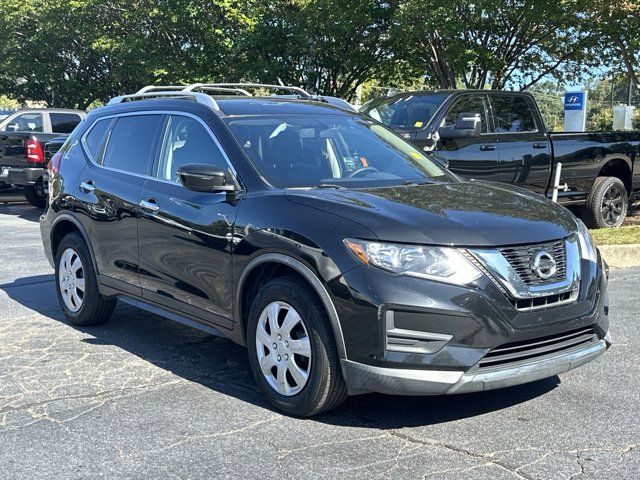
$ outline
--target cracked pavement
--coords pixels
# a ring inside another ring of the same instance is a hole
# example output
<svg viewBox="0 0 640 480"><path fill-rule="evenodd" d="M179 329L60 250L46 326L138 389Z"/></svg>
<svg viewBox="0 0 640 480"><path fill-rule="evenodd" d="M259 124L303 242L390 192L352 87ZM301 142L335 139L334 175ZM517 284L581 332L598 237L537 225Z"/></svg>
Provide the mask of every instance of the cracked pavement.
<svg viewBox="0 0 640 480"><path fill-rule="evenodd" d="M637 478L640 470L640 341L638 289L640 269L611 270L611 322L615 346L594 363L551 379L499 391L444 397L397 397L370 395L351 397L340 409L317 418L301 420L282 416L266 405L252 379L245 350L229 341L196 331L126 305L119 305L111 322L101 327L79 328L68 325L56 302L52 271L42 252L36 211L25 204L14 203L0 206L0 479L108 479L310 478L380 478L567 479Z"/></svg>

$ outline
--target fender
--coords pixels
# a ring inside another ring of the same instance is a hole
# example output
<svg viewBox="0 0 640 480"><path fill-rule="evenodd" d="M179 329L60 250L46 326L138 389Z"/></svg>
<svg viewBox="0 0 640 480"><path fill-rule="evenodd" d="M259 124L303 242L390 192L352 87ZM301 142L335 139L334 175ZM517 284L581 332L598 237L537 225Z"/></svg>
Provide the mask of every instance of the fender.
<svg viewBox="0 0 640 480"><path fill-rule="evenodd" d="M51 227L49 240L52 246L52 256L53 254L53 236L56 229L60 222L65 221L69 221L75 225L79 231L83 239L89 250L91 255L91 259L94 270L97 276L99 274L95 260L95 257L92 246L87 233L82 223L73 216L67 213L60 213L53 222ZM53 259L55 264L55 257L54 259Z"/></svg>
<svg viewBox="0 0 640 480"><path fill-rule="evenodd" d="M330 296L324 285L310 268L298 260L290 256L278 253L264 253L254 258L246 265L241 274L238 281L235 298L235 304L236 312L240 312L242 304L241 292L242 292L246 278L256 266L264 263L271 262L281 263L290 267L305 278L316 292L321 300L329 318L334 335L339 356L342 359L347 359L344 339L337 312Z"/></svg>

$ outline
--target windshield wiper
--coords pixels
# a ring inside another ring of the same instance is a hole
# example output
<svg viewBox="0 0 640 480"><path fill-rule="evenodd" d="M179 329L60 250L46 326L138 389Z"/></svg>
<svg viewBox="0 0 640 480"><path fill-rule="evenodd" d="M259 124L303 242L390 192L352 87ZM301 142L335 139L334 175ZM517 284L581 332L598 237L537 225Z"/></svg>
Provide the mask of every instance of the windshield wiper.
<svg viewBox="0 0 640 480"><path fill-rule="evenodd" d="M427 185L432 183L434 182L426 181L420 181L406 180L402 182L402 185L407 186L412 186Z"/></svg>

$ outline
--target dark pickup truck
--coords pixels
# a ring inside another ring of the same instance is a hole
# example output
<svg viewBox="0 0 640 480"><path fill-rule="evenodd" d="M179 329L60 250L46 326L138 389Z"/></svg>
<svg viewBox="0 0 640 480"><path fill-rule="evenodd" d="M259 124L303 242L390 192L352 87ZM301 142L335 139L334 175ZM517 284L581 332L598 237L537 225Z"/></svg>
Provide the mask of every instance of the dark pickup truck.
<svg viewBox="0 0 640 480"><path fill-rule="evenodd" d="M85 111L61 109L21 109L0 122L0 184L23 186L25 196L28 202L37 207L43 208L46 202L45 187L45 168L47 162L45 144L52 139L71 133L86 115Z"/></svg>
<svg viewBox="0 0 640 480"><path fill-rule="evenodd" d="M535 100L530 94L517 92L458 90L408 92L374 99L362 106L360 111L389 126L421 149L430 152L453 172L465 177L514 184L550 197L554 194L554 185L558 185L558 202L564 206L579 207L584 221L592 228L614 227L622 224L627 212L629 198L640 190L640 132L600 132L554 133L547 132ZM559 183L555 182L558 163L561 163Z"/></svg>

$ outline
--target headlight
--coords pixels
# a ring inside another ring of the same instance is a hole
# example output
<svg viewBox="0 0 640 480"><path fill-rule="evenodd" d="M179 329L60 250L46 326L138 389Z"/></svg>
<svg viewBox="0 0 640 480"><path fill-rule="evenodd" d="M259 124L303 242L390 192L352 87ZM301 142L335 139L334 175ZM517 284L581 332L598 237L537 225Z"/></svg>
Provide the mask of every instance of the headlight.
<svg viewBox="0 0 640 480"><path fill-rule="evenodd" d="M430 279L450 283L462 285L470 283L481 276L481 272L459 252L454 248L396 244L368 241L356 239L345 239L344 242L348 249L365 265L371 265L395 273Z"/></svg>
<svg viewBox="0 0 640 480"><path fill-rule="evenodd" d="M598 254L592 237L584 223L580 219L576 219L578 227L578 236L581 255L583 259L591 261L597 264L598 258Z"/></svg>

